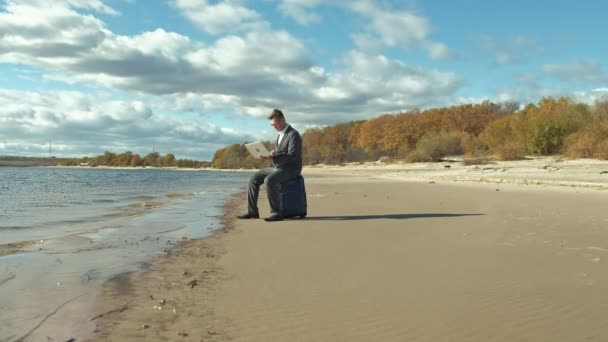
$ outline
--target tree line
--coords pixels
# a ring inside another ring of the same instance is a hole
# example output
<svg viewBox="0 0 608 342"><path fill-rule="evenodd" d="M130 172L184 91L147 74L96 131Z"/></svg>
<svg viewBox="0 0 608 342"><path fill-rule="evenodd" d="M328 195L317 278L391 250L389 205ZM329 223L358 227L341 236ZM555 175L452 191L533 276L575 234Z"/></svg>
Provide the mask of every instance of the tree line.
<svg viewBox="0 0 608 342"><path fill-rule="evenodd" d="M571 158L589 158L608 159L608 100L597 101L592 105L577 102L567 97L556 98L548 97L540 99L539 103L522 106L514 102L496 104L488 101L477 104L467 104L424 110L415 110L394 114L385 114L369 120L355 121L319 128L312 128L303 133L303 161L307 165L370 161L382 159L397 159L411 162L428 161L439 161L447 156L462 155L468 160L492 159L505 160L517 160L529 155L564 155ZM236 144L217 150L210 166L217 168L259 168L267 163L251 158L243 145ZM267 148L272 149L272 143L266 141Z"/></svg>
<svg viewBox="0 0 608 342"><path fill-rule="evenodd" d="M176 159L172 152L161 156L158 152L149 153L142 158L139 154L135 154L129 151L118 154L106 150L104 154L92 157L77 158L62 160L59 165L68 166L76 166L85 165L93 167L102 166L125 167L174 167L195 168L210 167L211 163L207 161L200 161L188 159Z"/></svg>

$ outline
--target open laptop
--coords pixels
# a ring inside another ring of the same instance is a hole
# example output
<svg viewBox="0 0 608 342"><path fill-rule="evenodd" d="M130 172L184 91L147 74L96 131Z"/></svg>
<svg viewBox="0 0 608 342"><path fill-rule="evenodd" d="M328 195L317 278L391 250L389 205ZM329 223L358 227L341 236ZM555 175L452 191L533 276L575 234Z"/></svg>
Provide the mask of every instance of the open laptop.
<svg viewBox="0 0 608 342"><path fill-rule="evenodd" d="M244 145L254 158L258 158L258 156L262 156L263 157L268 156L271 154L270 153L263 144L264 143L257 141L259 142L255 142L246 144Z"/></svg>

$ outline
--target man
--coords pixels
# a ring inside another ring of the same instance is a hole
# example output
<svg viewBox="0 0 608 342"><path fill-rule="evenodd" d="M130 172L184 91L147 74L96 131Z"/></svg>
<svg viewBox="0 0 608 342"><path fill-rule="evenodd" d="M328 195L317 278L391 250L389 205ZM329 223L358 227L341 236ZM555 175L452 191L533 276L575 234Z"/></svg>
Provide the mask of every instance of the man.
<svg viewBox="0 0 608 342"><path fill-rule="evenodd" d="M271 122L271 124L279 133L276 144L277 148L272 150L270 156L264 157L260 157L260 159L271 159L274 167L269 167L259 170L249 178L248 199L248 213L238 216L239 219L248 219L259 218L259 214L257 203L260 185L265 184L271 211L271 215L264 220L269 222L284 220L280 213L280 193L279 188L280 184L296 177L301 174L302 166L302 140L300 134L286 122L284 115L280 110L274 109L268 118Z"/></svg>

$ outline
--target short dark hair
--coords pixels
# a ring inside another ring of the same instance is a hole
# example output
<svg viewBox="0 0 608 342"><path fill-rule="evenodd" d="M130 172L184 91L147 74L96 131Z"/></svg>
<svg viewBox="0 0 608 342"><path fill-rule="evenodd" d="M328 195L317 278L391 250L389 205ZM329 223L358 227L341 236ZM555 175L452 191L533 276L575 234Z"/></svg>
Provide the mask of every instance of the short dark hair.
<svg viewBox="0 0 608 342"><path fill-rule="evenodd" d="M284 119L284 115L281 110L277 109L273 109L273 110L269 116L268 117L269 120L276 119Z"/></svg>

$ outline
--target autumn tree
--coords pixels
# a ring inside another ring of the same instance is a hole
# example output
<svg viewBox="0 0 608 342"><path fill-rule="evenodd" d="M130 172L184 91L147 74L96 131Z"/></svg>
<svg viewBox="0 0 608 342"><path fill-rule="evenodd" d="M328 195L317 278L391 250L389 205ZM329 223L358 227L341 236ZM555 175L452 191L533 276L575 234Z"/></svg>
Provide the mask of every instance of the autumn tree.
<svg viewBox="0 0 608 342"><path fill-rule="evenodd" d="M150 152L152 153L148 153L143 159L143 165L146 166L153 166L155 167L160 166L160 161L159 163L160 157L160 156L158 152Z"/></svg>
<svg viewBox="0 0 608 342"><path fill-rule="evenodd" d="M171 167L175 166L176 159L174 155L172 153L168 153L166 154L160 158L159 162L161 167Z"/></svg>
<svg viewBox="0 0 608 342"><path fill-rule="evenodd" d="M144 165L143 164L143 160L140 156L139 154L134 154L131 158L130 162L130 166L135 167Z"/></svg>

